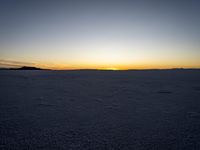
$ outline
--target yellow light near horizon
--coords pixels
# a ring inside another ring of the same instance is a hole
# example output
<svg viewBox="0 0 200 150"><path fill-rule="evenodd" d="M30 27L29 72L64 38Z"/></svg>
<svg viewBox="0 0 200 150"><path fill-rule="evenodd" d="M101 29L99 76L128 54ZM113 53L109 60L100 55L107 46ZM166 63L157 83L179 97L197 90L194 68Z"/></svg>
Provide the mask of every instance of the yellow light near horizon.
<svg viewBox="0 0 200 150"><path fill-rule="evenodd" d="M110 67L112 68L106 68L106 70L121 70L118 68Z"/></svg>

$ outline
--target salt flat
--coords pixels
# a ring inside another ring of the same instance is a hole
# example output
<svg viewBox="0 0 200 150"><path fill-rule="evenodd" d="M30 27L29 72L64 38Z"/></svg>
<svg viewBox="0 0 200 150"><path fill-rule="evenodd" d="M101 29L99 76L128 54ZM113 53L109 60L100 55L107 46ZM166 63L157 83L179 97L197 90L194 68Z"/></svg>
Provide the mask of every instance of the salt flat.
<svg viewBox="0 0 200 150"><path fill-rule="evenodd" d="M38 71L6 70L0 70L0 149L40 149L97 150L172 150L200 150L200 70L176 70L144 71L47 71L42 70Z"/></svg>

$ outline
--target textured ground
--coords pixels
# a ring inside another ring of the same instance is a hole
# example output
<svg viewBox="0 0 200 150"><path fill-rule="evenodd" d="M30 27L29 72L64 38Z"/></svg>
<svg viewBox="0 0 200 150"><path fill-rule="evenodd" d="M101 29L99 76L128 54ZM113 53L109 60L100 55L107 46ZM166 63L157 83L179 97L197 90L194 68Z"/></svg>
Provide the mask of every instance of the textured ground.
<svg viewBox="0 0 200 150"><path fill-rule="evenodd" d="M96 150L181 150L200 150L200 70L150 71L21 71L9 70L7 71L0 71L0 149L16 149L20 150L35 149L39 149Z"/></svg>

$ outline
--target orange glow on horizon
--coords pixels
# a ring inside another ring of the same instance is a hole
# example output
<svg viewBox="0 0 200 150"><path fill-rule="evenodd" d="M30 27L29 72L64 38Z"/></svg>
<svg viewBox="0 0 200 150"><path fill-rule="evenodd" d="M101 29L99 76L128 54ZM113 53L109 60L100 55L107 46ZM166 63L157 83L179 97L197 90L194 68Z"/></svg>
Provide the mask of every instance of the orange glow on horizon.
<svg viewBox="0 0 200 150"><path fill-rule="evenodd" d="M138 70L147 69L164 69L181 68L200 68L200 66L184 65L175 65L159 64L153 64L145 65L147 64L127 65L113 65L115 66L103 65L105 66L91 64L89 65L75 65L57 64L52 65L50 64L36 64L35 67L44 68L44 69L61 70L71 70L88 69L106 70L123 70L140 69Z"/></svg>
<svg viewBox="0 0 200 150"><path fill-rule="evenodd" d="M29 66L46 69L59 70L72 70L87 69L106 70L119 70L144 69L162 69L181 68L200 68L199 62L193 61L184 62L186 61L179 61L175 62L171 60L172 61L157 60L151 61L153 60L144 61L140 60L140 61L133 60L132 62L128 62L118 61L118 63L110 62L110 63L102 61L98 61L94 62L92 61L88 62L80 61L69 62L65 61L59 61L55 60L51 62L47 61L34 61L18 60L14 61L10 60L11 61L2 61L2 63L7 62L4 64L10 64L6 67L14 67L19 66L17 67L25 66Z"/></svg>

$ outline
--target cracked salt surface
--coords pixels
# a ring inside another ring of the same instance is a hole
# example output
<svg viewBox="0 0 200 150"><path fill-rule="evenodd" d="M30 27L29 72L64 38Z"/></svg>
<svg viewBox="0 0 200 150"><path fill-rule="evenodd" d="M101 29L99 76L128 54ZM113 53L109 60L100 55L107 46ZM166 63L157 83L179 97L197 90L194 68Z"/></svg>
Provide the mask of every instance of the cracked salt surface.
<svg viewBox="0 0 200 150"><path fill-rule="evenodd" d="M200 98L199 90L200 80L200 70L194 70L142 71L42 71L20 71L8 70L6 71L0 70L0 90L1 94L0 105L0 149L59 149L86 150L91 149L100 150L105 149L110 150L114 149L125 150L135 149L140 150L153 150L157 149L168 150L177 149L184 150L196 150L200 149Z"/></svg>

